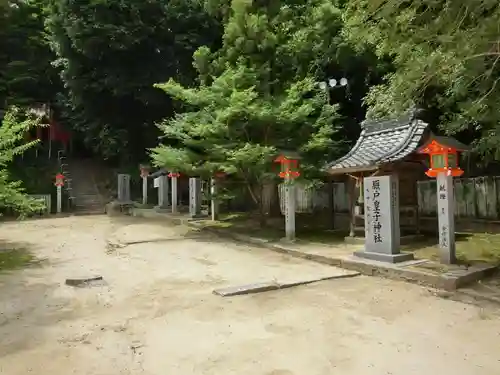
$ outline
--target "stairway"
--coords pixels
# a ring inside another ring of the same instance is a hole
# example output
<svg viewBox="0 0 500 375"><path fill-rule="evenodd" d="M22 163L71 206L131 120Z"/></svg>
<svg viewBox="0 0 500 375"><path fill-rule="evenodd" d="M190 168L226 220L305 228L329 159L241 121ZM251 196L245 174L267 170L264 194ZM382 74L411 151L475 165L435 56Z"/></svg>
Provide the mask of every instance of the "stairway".
<svg viewBox="0 0 500 375"><path fill-rule="evenodd" d="M96 181L96 177L99 166L97 162L90 159L71 159L68 163L68 168L71 175L73 194L73 209L76 214L99 214L104 213L105 202L99 191Z"/></svg>

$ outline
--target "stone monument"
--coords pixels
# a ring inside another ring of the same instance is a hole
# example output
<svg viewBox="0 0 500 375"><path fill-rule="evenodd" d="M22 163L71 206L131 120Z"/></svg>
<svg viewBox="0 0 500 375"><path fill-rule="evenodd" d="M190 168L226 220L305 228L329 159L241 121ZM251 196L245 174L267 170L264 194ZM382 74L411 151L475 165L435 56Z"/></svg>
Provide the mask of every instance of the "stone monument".
<svg viewBox="0 0 500 375"><path fill-rule="evenodd" d="M365 177L363 185L364 191L365 217L365 247L364 251L355 252L355 255L364 258L379 261L394 263L411 260L414 258L412 253L400 253L399 193L399 185L397 177L392 176Z"/></svg>
<svg viewBox="0 0 500 375"><path fill-rule="evenodd" d="M158 205L155 207L159 209L164 209L168 208L169 204L169 185L168 176L164 175L160 175L162 176L157 177L157 182L154 184L157 185L158 193Z"/></svg>
<svg viewBox="0 0 500 375"><path fill-rule="evenodd" d="M117 199L119 203L130 203L131 200L130 195L130 175L128 174L118 174L118 190L117 195L118 195Z"/></svg>

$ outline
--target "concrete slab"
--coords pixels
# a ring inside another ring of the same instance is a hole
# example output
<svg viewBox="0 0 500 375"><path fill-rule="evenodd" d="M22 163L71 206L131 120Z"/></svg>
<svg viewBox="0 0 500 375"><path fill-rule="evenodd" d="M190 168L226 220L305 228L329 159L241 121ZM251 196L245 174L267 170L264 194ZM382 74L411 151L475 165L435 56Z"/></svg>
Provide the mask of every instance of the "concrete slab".
<svg viewBox="0 0 500 375"><path fill-rule="evenodd" d="M354 277L360 275L360 272L347 271L334 269L333 272L333 276L315 277L306 278L301 280L297 278L294 280L290 278L286 281L273 281L249 284L240 286L233 286L214 290L213 293L223 297L241 295L264 292L281 289L304 285L327 280L345 278Z"/></svg>
<svg viewBox="0 0 500 375"><path fill-rule="evenodd" d="M224 297L242 295L254 293L264 292L274 290L281 288L279 284L275 282L263 282L261 283L257 283L239 286L229 287L226 288L216 289L212 292L215 294Z"/></svg>

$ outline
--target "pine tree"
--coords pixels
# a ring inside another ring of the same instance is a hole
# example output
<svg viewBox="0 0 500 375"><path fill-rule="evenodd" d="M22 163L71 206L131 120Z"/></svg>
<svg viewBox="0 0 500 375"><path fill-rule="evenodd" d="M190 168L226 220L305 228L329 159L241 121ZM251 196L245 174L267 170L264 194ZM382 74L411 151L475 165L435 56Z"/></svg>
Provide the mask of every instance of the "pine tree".
<svg viewBox="0 0 500 375"><path fill-rule="evenodd" d="M336 135L340 120L335 107L328 104L324 92L317 87L316 82L324 67L334 56L340 40L341 17L339 10L328 1L318 0L305 2L289 1L259 1L233 0L225 21L222 48L213 52L204 46L194 54L194 63L199 74L197 87L188 88L172 80L157 86L182 103L186 111L159 125L168 140L177 140L177 147L161 145L152 150L152 157L156 165L190 173L209 175L220 170L245 181L256 205L260 205L260 191L263 183L276 175L272 160L283 150L299 152L303 177L316 177L323 163L336 155L342 142Z"/></svg>

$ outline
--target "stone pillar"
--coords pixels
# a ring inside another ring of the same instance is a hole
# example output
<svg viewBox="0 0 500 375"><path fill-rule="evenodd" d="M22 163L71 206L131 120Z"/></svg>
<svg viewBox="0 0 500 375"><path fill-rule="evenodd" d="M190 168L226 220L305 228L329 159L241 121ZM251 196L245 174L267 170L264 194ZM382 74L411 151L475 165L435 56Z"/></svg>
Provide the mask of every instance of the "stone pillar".
<svg viewBox="0 0 500 375"><path fill-rule="evenodd" d="M191 217L198 217L201 213L201 182L200 178L195 177L191 177L189 180L189 212Z"/></svg>
<svg viewBox="0 0 500 375"><path fill-rule="evenodd" d="M210 190L211 198L211 217L213 221L214 221L218 220L219 212L219 200L216 196L218 192L217 180L216 178L212 178L210 187L211 191Z"/></svg>
<svg viewBox="0 0 500 375"><path fill-rule="evenodd" d="M56 207L57 213L61 213L62 211L62 187L63 186L59 185L57 187L57 192L56 199L57 197L56 205L57 203ZM49 208L48 207L50 213L50 206Z"/></svg>
<svg viewBox="0 0 500 375"><path fill-rule="evenodd" d="M294 241L296 232L295 222L296 206L296 194L294 181L288 177L284 179L285 207L285 213L284 211L285 219L285 225L286 239L290 241Z"/></svg>
<svg viewBox="0 0 500 375"><path fill-rule="evenodd" d="M158 191L158 204L157 208L162 209L168 208L169 204L169 187L168 178L166 175L162 175L157 178L158 180L158 187L157 185Z"/></svg>
<svg viewBox="0 0 500 375"><path fill-rule="evenodd" d="M439 252L441 264L452 264L456 263L455 234L455 225L454 214L455 210L453 178L452 176L445 173L439 173L437 177L438 218L439 232Z"/></svg>
<svg viewBox="0 0 500 375"><path fill-rule="evenodd" d="M378 177L368 177L364 179L363 188L364 186L365 222L365 247L364 251L355 252L355 255L361 257L373 260L394 263L411 260L414 258L412 253L400 253L399 193L399 184L396 176L382 176Z"/></svg>
<svg viewBox="0 0 500 375"><path fill-rule="evenodd" d="M174 214L178 213L178 177L174 176L172 176L171 181L171 193L172 209L172 213Z"/></svg>
<svg viewBox="0 0 500 375"><path fill-rule="evenodd" d="M147 177L142 177L142 203L143 205L147 205L148 199L148 177L146 176Z"/></svg>
<svg viewBox="0 0 500 375"><path fill-rule="evenodd" d="M128 174L118 174L118 201L126 203L130 202L130 175Z"/></svg>

